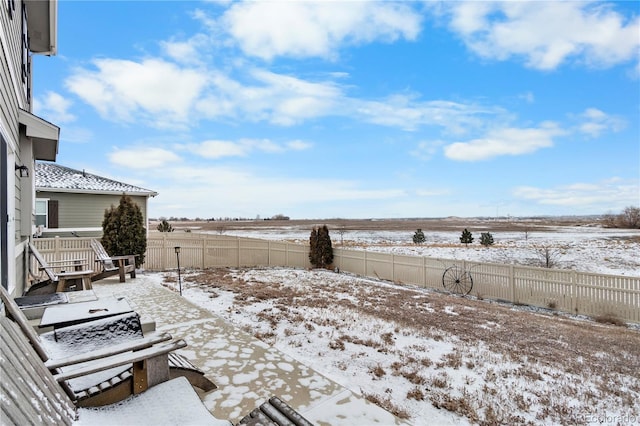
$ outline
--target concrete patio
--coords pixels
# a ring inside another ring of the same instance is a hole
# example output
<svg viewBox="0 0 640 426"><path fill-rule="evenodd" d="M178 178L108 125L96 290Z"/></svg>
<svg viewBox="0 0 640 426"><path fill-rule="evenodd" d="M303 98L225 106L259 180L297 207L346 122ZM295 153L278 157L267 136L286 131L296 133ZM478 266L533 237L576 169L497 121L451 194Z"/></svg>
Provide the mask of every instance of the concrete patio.
<svg viewBox="0 0 640 426"><path fill-rule="evenodd" d="M397 425L406 423L384 410L272 347L199 307L144 274L138 274L137 278L120 283L116 277L94 282L93 287L98 297L125 296L144 321L155 321L156 330L170 333L176 338L184 338L189 345L180 352L205 372L206 376L217 384L219 389L200 395L205 405L214 416L235 422L271 396L277 396L296 409L315 425Z"/></svg>

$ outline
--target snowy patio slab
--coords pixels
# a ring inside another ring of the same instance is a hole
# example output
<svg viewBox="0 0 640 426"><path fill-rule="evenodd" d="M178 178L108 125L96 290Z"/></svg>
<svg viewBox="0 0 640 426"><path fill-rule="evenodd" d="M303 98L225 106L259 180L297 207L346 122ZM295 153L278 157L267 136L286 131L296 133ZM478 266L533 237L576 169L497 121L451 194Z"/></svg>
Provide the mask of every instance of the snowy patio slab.
<svg viewBox="0 0 640 426"><path fill-rule="evenodd" d="M271 396L277 396L303 414L309 421L319 425L379 424L383 425L406 424L383 409L369 402L303 364L207 311L193 304L178 294L162 286L159 281L160 274L149 275L139 274L137 278L119 284L117 277L96 282L93 287L98 297L125 296L139 315L155 320L157 331L168 332L176 338L184 338L189 345L180 351L205 372L206 376L218 384L218 389L201 396L205 405L215 417L236 422Z"/></svg>

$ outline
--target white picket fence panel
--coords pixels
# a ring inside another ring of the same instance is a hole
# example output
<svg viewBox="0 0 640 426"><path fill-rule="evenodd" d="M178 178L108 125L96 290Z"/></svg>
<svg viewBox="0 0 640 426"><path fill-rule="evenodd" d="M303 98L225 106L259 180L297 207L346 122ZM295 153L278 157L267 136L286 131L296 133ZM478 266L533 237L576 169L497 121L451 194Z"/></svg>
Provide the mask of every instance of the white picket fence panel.
<svg viewBox="0 0 640 426"><path fill-rule="evenodd" d="M640 323L640 277L633 277L534 267L486 263L334 248L334 266L340 270L362 276L391 281L399 284L441 289L443 272L448 267L456 265L471 272L474 283L471 294L478 297L559 310L571 313L592 316L612 316L624 321ZM179 259L181 268L204 269L218 267L272 267L311 268L308 257L309 245L248 238L192 233L164 233L152 232L149 237L143 266L146 270L163 271L177 268L178 259L174 247L180 247ZM89 244L90 238L56 238L35 239L36 246L47 260L86 259L89 264L95 260Z"/></svg>

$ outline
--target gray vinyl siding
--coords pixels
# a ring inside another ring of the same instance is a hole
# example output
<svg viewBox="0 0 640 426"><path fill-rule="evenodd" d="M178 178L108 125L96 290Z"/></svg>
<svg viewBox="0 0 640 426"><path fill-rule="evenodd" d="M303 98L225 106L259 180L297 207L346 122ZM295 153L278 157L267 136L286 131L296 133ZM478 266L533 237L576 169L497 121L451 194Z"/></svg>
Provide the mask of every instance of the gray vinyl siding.
<svg viewBox="0 0 640 426"><path fill-rule="evenodd" d="M112 205L117 207L120 201L121 195L68 193L62 192L48 192L42 191L36 193L36 199L58 200L58 228L82 228L101 227L104 216L105 210L109 209ZM143 217L147 219L147 197L141 196L131 196L131 199L140 207Z"/></svg>
<svg viewBox="0 0 640 426"><path fill-rule="evenodd" d="M15 8L12 19L8 10L9 4L6 0L1 2L0 9L0 19L2 35L0 39L1 45L0 65L2 70L0 74L0 98L2 102L1 116L2 126L7 134L8 152L16 154L15 161L20 162L18 110L27 106L27 100L24 93L25 85L22 80L22 2L15 1ZM14 183L15 195L15 210L13 214L15 222L15 233L14 238L17 244L22 240L21 205L22 190L20 181L17 177ZM9 169L12 164L8 164Z"/></svg>
<svg viewBox="0 0 640 426"><path fill-rule="evenodd" d="M11 14L9 12L10 2L3 0L0 3L0 123L7 145L7 157L11 159L7 164L7 170L2 172L10 172L13 160L20 164L24 164L20 155L20 144L18 112L20 108L30 110L25 90L29 81L23 83L22 72L22 28L23 23L22 16L23 1L18 0L14 1L15 7ZM7 259L14 266L12 276L7 278L16 284L16 294L21 294L25 286L26 278L24 250L26 246L24 233L21 228L32 224L22 224L22 197L31 197L30 188L23 188L24 183L18 178L13 179L8 173L7 186L14 189L15 193L14 199L15 211L2 211L0 214L6 214L14 218L14 236L8 235L8 239L14 239L13 244L10 240L7 244L15 246L14 257Z"/></svg>
<svg viewBox="0 0 640 426"><path fill-rule="evenodd" d="M22 17L21 13L22 2L16 1L15 11L11 20L8 11L8 1L2 0L0 7L0 21L2 30L0 64L2 68L0 75L0 94L3 106L1 119L3 127L9 134L9 150L18 151L18 108L28 109L27 102L24 92L24 84L22 80L22 44L21 40L22 30Z"/></svg>

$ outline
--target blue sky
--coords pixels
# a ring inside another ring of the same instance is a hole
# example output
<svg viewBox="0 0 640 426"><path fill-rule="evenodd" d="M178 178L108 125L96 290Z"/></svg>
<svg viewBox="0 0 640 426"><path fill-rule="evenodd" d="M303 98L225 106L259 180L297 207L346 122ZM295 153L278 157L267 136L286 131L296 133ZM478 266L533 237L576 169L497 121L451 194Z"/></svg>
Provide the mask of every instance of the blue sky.
<svg viewBox="0 0 640 426"><path fill-rule="evenodd" d="M33 90L35 113L62 127L57 163L158 191L150 203L151 217L269 217L280 213L295 218L376 218L401 217L571 215L617 213L627 206L640 206L640 2L318 2L58 1L58 56L35 58Z"/></svg>

